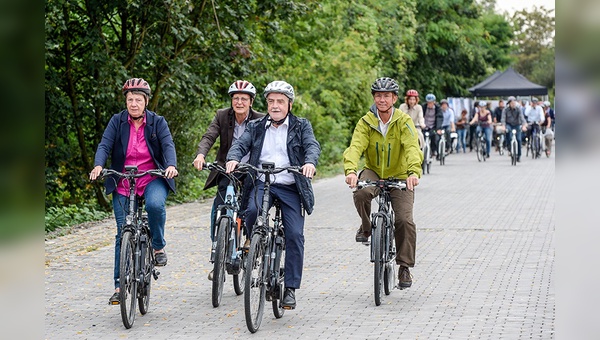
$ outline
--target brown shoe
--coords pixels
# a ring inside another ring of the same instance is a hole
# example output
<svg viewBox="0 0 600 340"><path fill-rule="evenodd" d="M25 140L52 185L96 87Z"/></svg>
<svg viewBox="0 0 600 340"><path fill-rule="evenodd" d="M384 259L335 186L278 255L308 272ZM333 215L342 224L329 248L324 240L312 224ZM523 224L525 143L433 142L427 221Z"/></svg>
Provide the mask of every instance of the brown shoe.
<svg viewBox="0 0 600 340"><path fill-rule="evenodd" d="M370 232L363 232L361 227L360 226L358 230L357 230L355 238L356 242L367 242L370 236Z"/></svg>
<svg viewBox="0 0 600 340"><path fill-rule="evenodd" d="M412 276L410 273L409 268L404 266L400 266L399 273L398 272L399 285L400 289L408 288L411 287L412 283Z"/></svg>
<svg viewBox="0 0 600 340"><path fill-rule="evenodd" d="M244 243L243 248L243 249L248 250L250 247L251 242L250 238L247 238Z"/></svg>

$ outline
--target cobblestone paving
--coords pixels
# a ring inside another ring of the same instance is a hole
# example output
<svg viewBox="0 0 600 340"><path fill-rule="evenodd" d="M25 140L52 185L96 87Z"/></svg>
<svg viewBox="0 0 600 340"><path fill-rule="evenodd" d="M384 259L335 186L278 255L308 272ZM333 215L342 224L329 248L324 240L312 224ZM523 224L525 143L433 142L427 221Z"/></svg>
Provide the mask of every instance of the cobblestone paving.
<svg viewBox="0 0 600 340"><path fill-rule="evenodd" d="M267 304L262 325L256 336L277 339L390 339L553 339L555 330L554 243L555 227L554 156L537 160L525 159L513 168L508 157L493 154L487 162L479 164L474 153L449 155L445 165L434 164L430 174L424 176L416 192L415 215L418 231L417 257L412 288L394 291L377 308L373 299L373 268L369 260L369 248L353 241L359 220L353 206L351 192L343 182L343 176L316 180L314 184L317 204L314 213L307 218L305 227L306 247L302 288L296 291L298 306L294 311L287 311L282 319L275 319ZM210 246L207 221L211 202L181 204L168 208L166 234L169 263L153 283L150 310L145 316L138 315L132 329L127 330L122 325L119 308L106 303L112 292L114 221L110 219L85 229L77 229L71 234L46 241L45 294L45 339L235 339L250 336L245 324L242 296L234 295L231 279L227 281L221 306L214 309L211 304L211 283L205 278L212 267L208 261Z"/></svg>

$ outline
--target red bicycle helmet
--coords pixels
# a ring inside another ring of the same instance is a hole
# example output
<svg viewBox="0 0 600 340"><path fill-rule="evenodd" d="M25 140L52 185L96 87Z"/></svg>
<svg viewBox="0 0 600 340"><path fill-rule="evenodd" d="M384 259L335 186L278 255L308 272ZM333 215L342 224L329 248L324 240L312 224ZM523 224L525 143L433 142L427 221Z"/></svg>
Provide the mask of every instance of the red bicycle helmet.
<svg viewBox="0 0 600 340"><path fill-rule="evenodd" d="M149 86L148 82L141 78L132 78L128 80L127 80L123 86L122 89L123 94L126 95L128 91L129 92L134 91L139 91L143 92L148 96L150 96L151 92L150 86Z"/></svg>
<svg viewBox="0 0 600 340"><path fill-rule="evenodd" d="M407 91L406 94L407 97L419 97L419 95L417 91L413 89L411 89Z"/></svg>
<svg viewBox="0 0 600 340"><path fill-rule="evenodd" d="M235 82L229 87L228 94L231 96L236 93L244 93L250 95L252 99L254 99L256 94L256 89L253 84L247 81L243 80L239 80Z"/></svg>

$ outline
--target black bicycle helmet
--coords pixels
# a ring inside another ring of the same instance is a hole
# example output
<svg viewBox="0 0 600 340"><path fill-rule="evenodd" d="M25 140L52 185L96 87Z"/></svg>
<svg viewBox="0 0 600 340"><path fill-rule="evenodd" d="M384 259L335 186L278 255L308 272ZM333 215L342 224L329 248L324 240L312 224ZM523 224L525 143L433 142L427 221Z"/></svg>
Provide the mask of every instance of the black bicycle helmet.
<svg viewBox="0 0 600 340"><path fill-rule="evenodd" d="M373 94L377 92L392 92L397 95L399 91L399 87L397 83L394 79L387 77L382 77L378 79L372 84L371 89L372 94Z"/></svg>

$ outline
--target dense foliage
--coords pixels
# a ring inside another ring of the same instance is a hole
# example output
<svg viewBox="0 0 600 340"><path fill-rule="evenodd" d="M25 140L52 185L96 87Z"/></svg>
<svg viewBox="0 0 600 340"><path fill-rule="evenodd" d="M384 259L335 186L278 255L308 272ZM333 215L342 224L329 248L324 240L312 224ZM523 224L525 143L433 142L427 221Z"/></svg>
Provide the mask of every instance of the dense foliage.
<svg viewBox="0 0 600 340"><path fill-rule="evenodd" d="M175 140L179 165L178 194L170 197L178 202L199 199L206 174L195 170L191 165L198 142L217 109L229 105L226 93L229 84L238 79L251 80L259 90L272 80L283 79L295 86L298 97L293 109L296 114L310 119L323 149L321 164L325 166L338 163L357 119L368 109L371 101L369 86L377 76L389 76L398 79L403 89L411 87L423 92L434 92L438 97L466 95L466 89L497 69L502 69L510 64L512 31L506 18L487 11L473 0L394 1L390 0L257 1L155 0L47 0L45 11L46 48L45 79L45 99L46 209L65 207L94 203L106 210L110 208L100 183L90 183L86 176L92 167L95 150L110 117L124 108L124 100L120 92L121 84L129 77L142 77L150 82L153 92L148 108L166 117ZM264 110L264 102L259 95L255 104L255 109Z"/></svg>

